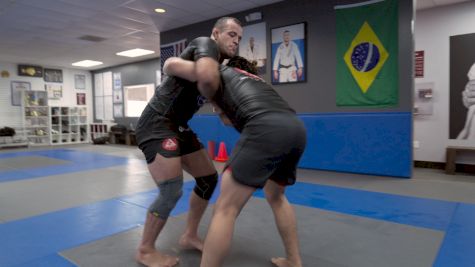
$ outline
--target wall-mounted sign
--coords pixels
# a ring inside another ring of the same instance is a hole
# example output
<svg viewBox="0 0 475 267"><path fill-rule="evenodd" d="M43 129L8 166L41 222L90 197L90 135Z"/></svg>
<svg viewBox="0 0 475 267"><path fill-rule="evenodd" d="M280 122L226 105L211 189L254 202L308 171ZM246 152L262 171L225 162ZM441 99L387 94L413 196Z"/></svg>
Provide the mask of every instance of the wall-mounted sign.
<svg viewBox="0 0 475 267"><path fill-rule="evenodd" d="M423 78L424 76L424 51L422 50L418 51L415 51L415 78Z"/></svg>

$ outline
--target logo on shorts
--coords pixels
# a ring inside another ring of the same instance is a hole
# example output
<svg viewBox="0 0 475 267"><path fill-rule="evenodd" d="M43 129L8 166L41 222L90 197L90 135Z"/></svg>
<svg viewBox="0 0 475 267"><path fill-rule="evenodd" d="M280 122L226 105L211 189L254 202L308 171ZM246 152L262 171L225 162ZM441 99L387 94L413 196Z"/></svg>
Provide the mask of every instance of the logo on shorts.
<svg viewBox="0 0 475 267"><path fill-rule="evenodd" d="M166 138L162 143L162 148L169 151L173 151L177 150L178 146L176 138Z"/></svg>

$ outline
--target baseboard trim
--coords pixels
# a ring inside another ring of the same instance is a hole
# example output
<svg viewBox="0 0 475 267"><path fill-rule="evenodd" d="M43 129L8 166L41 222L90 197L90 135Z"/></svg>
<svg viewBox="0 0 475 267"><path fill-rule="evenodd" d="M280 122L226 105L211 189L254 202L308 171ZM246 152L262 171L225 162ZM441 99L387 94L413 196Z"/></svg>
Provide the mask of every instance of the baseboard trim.
<svg viewBox="0 0 475 267"><path fill-rule="evenodd" d="M447 164L440 162L420 161L414 161L414 167L422 168L437 169L445 170L445 165ZM475 173L475 165L469 164L461 164L457 163L455 172L472 173L470 174Z"/></svg>

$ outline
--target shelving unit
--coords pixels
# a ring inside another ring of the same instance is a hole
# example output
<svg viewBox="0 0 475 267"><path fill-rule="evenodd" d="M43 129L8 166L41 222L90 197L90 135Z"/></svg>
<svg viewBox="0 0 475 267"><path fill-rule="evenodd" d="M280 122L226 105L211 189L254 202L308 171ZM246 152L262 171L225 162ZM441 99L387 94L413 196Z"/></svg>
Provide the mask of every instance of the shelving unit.
<svg viewBox="0 0 475 267"><path fill-rule="evenodd" d="M22 108L23 114L23 122L26 138L30 145L47 145L50 143L49 134L49 113L48 100L46 91L23 91L22 94L23 104Z"/></svg>
<svg viewBox="0 0 475 267"><path fill-rule="evenodd" d="M66 107L52 106L50 109L51 134L50 143L53 144L69 144L84 143L89 142L88 128L87 121L87 111L86 107Z"/></svg>

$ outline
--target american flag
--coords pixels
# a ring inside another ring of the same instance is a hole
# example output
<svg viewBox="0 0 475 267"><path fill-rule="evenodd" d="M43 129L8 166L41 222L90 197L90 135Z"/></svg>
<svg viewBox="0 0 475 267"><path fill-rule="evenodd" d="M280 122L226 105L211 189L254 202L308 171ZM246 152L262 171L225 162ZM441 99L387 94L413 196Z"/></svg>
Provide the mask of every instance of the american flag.
<svg viewBox="0 0 475 267"><path fill-rule="evenodd" d="M160 46L160 53L161 67L163 70L163 65L166 60L170 57L174 57L178 56L182 53L186 46L186 39L184 39L179 41L163 45Z"/></svg>

